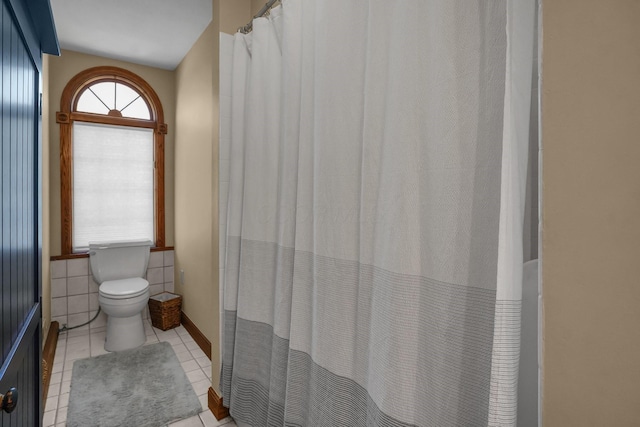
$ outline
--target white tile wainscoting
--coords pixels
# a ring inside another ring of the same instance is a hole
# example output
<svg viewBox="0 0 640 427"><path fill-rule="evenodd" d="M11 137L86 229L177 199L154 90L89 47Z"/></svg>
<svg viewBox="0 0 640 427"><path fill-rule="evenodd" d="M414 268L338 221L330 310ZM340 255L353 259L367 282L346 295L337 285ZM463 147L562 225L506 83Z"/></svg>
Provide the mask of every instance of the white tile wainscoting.
<svg viewBox="0 0 640 427"><path fill-rule="evenodd" d="M50 262L51 284L51 321L58 321L61 327L66 324L69 328L86 322L94 316L98 309L98 284L94 281L90 270L88 258L77 258L66 260L55 260ZM174 250L151 252L146 277L150 285L150 294L154 295L165 291L174 293ZM106 314L102 311L97 319L88 325L78 328L78 330L87 330L106 326ZM148 306L143 312L143 318L148 318Z"/></svg>

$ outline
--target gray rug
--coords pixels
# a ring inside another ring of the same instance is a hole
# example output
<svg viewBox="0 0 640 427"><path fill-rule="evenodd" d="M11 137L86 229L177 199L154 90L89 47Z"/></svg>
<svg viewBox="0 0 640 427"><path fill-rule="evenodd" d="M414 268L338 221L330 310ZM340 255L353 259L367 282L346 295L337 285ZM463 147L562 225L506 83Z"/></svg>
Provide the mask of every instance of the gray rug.
<svg viewBox="0 0 640 427"><path fill-rule="evenodd" d="M182 368L170 344L165 341L135 349L107 354L92 358L77 360L73 366L69 404L67 416L67 426L72 427L148 427L164 426L172 422L198 414L202 411L201 404Z"/></svg>

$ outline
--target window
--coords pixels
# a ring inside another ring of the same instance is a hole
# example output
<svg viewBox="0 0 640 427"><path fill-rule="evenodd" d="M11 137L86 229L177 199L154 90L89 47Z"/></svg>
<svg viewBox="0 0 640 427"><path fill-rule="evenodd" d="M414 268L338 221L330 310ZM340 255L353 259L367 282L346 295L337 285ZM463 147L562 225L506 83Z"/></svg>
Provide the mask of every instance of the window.
<svg viewBox="0 0 640 427"><path fill-rule="evenodd" d="M136 90L118 81L107 81L95 83L85 88L78 98L76 107L76 111L82 112L111 115L118 117L126 117L151 120L150 111L148 105L142 97Z"/></svg>
<svg viewBox="0 0 640 427"><path fill-rule="evenodd" d="M87 251L90 241L149 239L158 247L164 246L164 138L166 131L161 104L154 90L140 77L126 70L114 67L97 67L82 72L73 78L64 89L61 101L61 111L57 113L57 121L60 125L61 163L62 255Z"/></svg>

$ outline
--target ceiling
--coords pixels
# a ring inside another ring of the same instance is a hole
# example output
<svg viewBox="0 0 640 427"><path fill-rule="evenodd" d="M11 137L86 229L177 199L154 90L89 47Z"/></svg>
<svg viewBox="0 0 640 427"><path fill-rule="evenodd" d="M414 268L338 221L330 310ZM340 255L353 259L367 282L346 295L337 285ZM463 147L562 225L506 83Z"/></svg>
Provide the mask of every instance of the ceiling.
<svg viewBox="0 0 640 427"><path fill-rule="evenodd" d="M212 0L51 0L58 38L61 48L170 70L174 70L208 25L212 16Z"/></svg>

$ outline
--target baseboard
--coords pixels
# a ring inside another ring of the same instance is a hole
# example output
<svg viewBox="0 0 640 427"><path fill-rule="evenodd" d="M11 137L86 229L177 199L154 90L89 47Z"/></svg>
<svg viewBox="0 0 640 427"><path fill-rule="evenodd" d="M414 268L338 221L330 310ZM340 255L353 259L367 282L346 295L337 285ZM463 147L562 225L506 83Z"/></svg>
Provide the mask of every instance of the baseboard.
<svg viewBox="0 0 640 427"><path fill-rule="evenodd" d="M42 354L42 366L43 388L43 401L46 401L52 372L59 331L59 324L56 320L50 323L49 329Z"/></svg>
<svg viewBox="0 0 640 427"><path fill-rule="evenodd" d="M223 401L222 397L218 396L218 395L214 389L210 387L208 391L208 407L218 421L229 416L229 409L223 406Z"/></svg>
<svg viewBox="0 0 640 427"><path fill-rule="evenodd" d="M198 328L188 317L183 311L181 314L181 322L184 327L189 333L201 349L207 356L211 361L211 343L206 337Z"/></svg>

